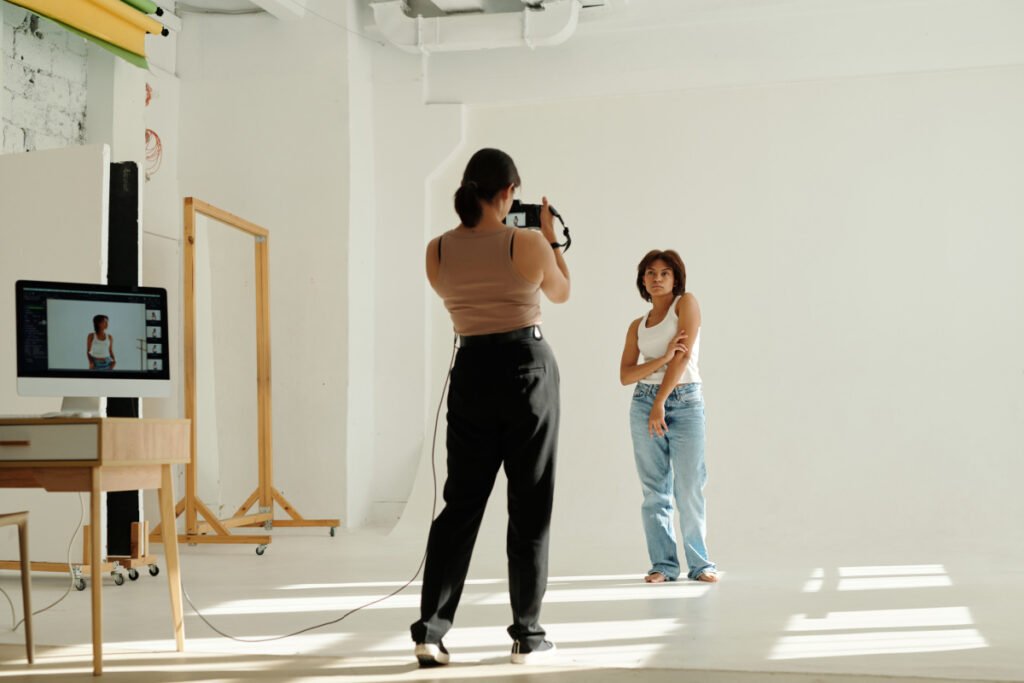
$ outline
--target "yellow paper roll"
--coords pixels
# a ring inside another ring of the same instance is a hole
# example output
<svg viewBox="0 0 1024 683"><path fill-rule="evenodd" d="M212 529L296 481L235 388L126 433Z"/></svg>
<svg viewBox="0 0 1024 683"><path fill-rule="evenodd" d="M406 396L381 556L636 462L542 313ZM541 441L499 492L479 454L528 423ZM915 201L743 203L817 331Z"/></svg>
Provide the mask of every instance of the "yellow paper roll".
<svg viewBox="0 0 1024 683"><path fill-rule="evenodd" d="M121 0L86 0L98 6L138 27L140 29L148 33L156 35L160 35L164 26L150 17L127 5Z"/></svg>
<svg viewBox="0 0 1024 683"><path fill-rule="evenodd" d="M86 0L8 0L13 4L18 5L28 10L74 27L140 56L145 56L145 32L122 18Z"/></svg>

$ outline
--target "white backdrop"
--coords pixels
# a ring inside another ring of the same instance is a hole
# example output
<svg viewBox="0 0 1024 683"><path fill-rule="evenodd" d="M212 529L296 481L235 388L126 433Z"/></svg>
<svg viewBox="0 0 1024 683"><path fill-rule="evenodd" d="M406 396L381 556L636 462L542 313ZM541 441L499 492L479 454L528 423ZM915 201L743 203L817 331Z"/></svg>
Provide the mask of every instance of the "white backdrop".
<svg viewBox="0 0 1024 683"><path fill-rule="evenodd" d="M547 193L573 227L576 243L568 256L575 291L567 306L545 306L545 329L561 364L563 419L552 550L555 571L584 571L600 562L601 571L644 571L647 567L639 520L640 493L632 462L627 416L630 390L618 385L617 366L627 324L645 310L632 284L639 257L654 247L680 250L703 310L702 366L708 415L709 548L724 569L744 562L777 564L827 553L869 563L932 561L951 554L987 557L1006 552L1024 510L1017 488L1024 473L1024 282L1024 204L1018 182L1024 174L1024 68L1004 68L730 89L704 89L635 97L471 109L464 148L432 184L437 233L455 223L448 199L471 152L485 145L510 151L520 167L526 201ZM433 395L439 392L450 347L450 324L439 300L433 303ZM429 473L422 467L399 534L419 535L429 510ZM498 494L489 509L477 557L503 555L504 497Z"/></svg>

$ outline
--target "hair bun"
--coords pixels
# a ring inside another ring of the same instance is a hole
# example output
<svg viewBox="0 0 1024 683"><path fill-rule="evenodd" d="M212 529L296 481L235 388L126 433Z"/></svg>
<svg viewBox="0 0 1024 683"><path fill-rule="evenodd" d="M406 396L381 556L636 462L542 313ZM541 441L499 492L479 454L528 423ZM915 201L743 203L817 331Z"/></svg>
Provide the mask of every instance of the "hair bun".
<svg viewBox="0 0 1024 683"><path fill-rule="evenodd" d="M473 180L466 180L462 182L462 186L475 192L478 188L477 182Z"/></svg>

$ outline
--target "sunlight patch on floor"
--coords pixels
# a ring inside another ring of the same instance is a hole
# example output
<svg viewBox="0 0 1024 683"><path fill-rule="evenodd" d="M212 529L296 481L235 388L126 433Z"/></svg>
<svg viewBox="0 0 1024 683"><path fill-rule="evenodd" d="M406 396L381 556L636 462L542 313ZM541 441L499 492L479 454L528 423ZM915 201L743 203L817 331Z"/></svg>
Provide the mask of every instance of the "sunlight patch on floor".
<svg viewBox="0 0 1024 683"><path fill-rule="evenodd" d="M344 612L381 598L386 594L357 594L326 596L255 598L239 600L229 600L211 605L196 604L206 616L261 614ZM545 604L570 603L591 603L646 600L655 596L660 600L699 598L712 589L711 584L684 581L653 585L636 582L626 585L598 586L582 588L551 586L545 596ZM502 590L464 594L461 602L462 606L490 606L507 605L509 598L506 586ZM419 604L419 592L409 591L392 597L382 602L366 607L367 610L394 609L414 610Z"/></svg>
<svg viewBox="0 0 1024 683"><path fill-rule="evenodd" d="M954 626L969 626L974 624L968 607L902 609L863 611L829 612L825 617L815 618L802 614L793 616L785 629L790 632L802 632L859 629L943 627Z"/></svg>
<svg viewBox="0 0 1024 683"><path fill-rule="evenodd" d="M985 648L989 645L976 629L955 629L932 631L879 631L875 632L816 635L784 636L775 646L769 658L775 660L850 656L879 655L906 653L920 653Z"/></svg>
<svg viewBox="0 0 1024 683"><path fill-rule="evenodd" d="M824 616L794 615L787 621L786 634L778 640L768 658L774 660L950 651L990 647L988 642L974 626L975 622L967 606L949 607L868 610L827 612ZM832 575L823 568L814 569L803 587L803 592L821 594L823 590L833 586L836 591L869 591L898 589L947 588L953 585L942 564L841 567Z"/></svg>

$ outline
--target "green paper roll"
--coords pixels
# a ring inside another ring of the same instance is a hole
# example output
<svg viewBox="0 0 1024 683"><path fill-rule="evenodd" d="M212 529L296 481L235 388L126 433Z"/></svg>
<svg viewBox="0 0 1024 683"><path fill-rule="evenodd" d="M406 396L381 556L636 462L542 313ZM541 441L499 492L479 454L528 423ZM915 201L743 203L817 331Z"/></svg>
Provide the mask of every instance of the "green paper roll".
<svg viewBox="0 0 1024 683"><path fill-rule="evenodd" d="M126 4L146 14L152 14L156 12L158 5L152 0L121 0Z"/></svg>
<svg viewBox="0 0 1024 683"><path fill-rule="evenodd" d="M56 23L71 32L97 45L110 52L116 56L142 69L148 70L149 66L146 58L142 57L108 42L84 32L72 26L50 19Z"/></svg>

